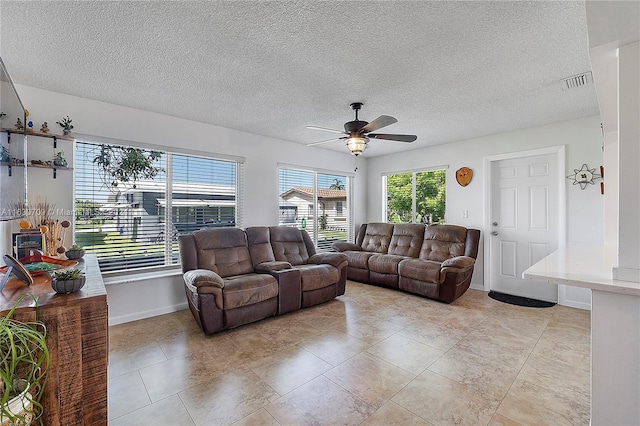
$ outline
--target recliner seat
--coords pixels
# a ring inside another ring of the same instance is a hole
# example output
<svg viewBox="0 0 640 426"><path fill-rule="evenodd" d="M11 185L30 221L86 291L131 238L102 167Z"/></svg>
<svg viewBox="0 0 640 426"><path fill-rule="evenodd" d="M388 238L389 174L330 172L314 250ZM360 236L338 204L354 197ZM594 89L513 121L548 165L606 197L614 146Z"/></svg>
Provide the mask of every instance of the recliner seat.
<svg viewBox="0 0 640 426"><path fill-rule="evenodd" d="M315 253L315 247L305 231L294 228L276 226L247 228L245 232L238 228L221 228L205 229L179 237L180 251L185 289L190 310L204 332L210 334L223 330L328 301L345 293L347 259L345 255L337 253Z"/></svg>

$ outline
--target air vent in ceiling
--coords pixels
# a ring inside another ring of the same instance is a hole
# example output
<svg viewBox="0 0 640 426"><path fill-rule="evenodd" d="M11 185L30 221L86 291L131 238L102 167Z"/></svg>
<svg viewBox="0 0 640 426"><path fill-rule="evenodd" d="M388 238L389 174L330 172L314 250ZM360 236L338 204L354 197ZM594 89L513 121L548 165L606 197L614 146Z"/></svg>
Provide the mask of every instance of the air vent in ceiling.
<svg viewBox="0 0 640 426"><path fill-rule="evenodd" d="M562 85L562 90L564 91L581 87L586 85L592 82L592 72L588 72L566 78L561 81Z"/></svg>

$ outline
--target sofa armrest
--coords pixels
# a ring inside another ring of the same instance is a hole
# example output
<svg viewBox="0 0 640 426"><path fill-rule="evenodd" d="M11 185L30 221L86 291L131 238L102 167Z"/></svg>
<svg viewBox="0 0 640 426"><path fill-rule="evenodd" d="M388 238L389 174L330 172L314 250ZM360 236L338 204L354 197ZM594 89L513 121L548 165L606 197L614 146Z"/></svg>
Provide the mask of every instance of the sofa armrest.
<svg viewBox="0 0 640 426"><path fill-rule="evenodd" d="M308 259L308 263L317 264L328 264L333 266L337 268L345 267L348 265L348 261L346 255L342 253L332 253L318 253L312 256Z"/></svg>
<svg viewBox="0 0 640 426"><path fill-rule="evenodd" d="M473 267L475 263L475 259L465 256L459 256L444 260L442 263L440 268L450 267L459 268L466 271L469 267Z"/></svg>
<svg viewBox="0 0 640 426"><path fill-rule="evenodd" d="M279 315L301 309L301 273L299 269L282 269L270 271L270 274L276 278L278 282L279 293L278 296L278 315Z"/></svg>
<svg viewBox="0 0 640 426"><path fill-rule="evenodd" d="M459 256L445 260L441 265L440 276L440 282L444 282L448 273L458 274L463 273L473 268L475 264L475 259L465 256Z"/></svg>
<svg viewBox="0 0 640 426"><path fill-rule="evenodd" d="M207 286L211 287L224 288L224 282L222 278L216 273L212 271L204 269L197 269L188 271L183 274L183 278L186 284L193 287L198 288Z"/></svg>
<svg viewBox="0 0 640 426"><path fill-rule="evenodd" d="M291 263L284 261L271 261L267 262L263 262L255 266L255 272L260 273L270 273L274 271L278 271L292 268Z"/></svg>
<svg viewBox="0 0 640 426"><path fill-rule="evenodd" d="M340 252L349 251L361 251L363 250L361 246L356 244L345 242L335 242L332 244L332 248Z"/></svg>

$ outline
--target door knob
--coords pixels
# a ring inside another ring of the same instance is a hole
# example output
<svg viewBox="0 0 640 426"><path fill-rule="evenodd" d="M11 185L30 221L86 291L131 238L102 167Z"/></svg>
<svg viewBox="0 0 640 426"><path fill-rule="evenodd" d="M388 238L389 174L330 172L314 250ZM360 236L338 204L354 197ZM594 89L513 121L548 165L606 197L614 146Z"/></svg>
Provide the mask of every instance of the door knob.
<svg viewBox="0 0 640 426"><path fill-rule="evenodd" d="M497 231L493 231L492 233L491 231L491 235L496 236L498 235L498 232Z"/></svg>
<svg viewBox="0 0 640 426"><path fill-rule="evenodd" d="M498 226L498 223L497 222L493 222L492 225L493 226Z"/></svg>

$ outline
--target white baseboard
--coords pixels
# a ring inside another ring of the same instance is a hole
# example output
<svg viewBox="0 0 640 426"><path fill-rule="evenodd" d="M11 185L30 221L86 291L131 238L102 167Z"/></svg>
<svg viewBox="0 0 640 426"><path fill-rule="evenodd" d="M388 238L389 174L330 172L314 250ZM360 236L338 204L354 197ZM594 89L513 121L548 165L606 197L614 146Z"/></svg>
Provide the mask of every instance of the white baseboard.
<svg viewBox="0 0 640 426"><path fill-rule="evenodd" d="M113 317L109 314L109 326L111 326L130 322L142 319L148 318L178 311L188 309L188 305L186 301L182 303L142 312L137 312L133 314L119 316L117 317Z"/></svg>
<svg viewBox="0 0 640 426"><path fill-rule="evenodd" d="M483 291L485 291L484 287L483 285L475 284L471 284L470 287L472 289Z"/></svg>
<svg viewBox="0 0 640 426"><path fill-rule="evenodd" d="M574 301L570 301L564 300L566 301L562 301L562 303L559 302L560 305L579 309L586 310L591 310L591 304L589 303L580 302Z"/></svg>

